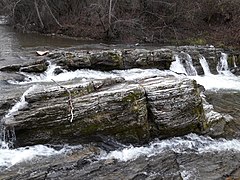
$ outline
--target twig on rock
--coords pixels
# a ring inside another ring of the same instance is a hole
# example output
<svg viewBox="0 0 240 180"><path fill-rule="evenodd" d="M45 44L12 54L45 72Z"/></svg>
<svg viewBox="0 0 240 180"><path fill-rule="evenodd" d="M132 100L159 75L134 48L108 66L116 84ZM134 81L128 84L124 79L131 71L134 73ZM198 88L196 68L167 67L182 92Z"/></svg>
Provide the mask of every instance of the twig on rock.
<svg viewBox="0 0 240 180"><path fill-rule="evenodd" d="M72 122L74 117L74 108L73 104L72 97L70 90L56 82L55 80L51 79L54 83L55 83L60 87L67 91L69 96L68 103L69 109L69 113L70 111L71 117L70 122Z"/></svg>

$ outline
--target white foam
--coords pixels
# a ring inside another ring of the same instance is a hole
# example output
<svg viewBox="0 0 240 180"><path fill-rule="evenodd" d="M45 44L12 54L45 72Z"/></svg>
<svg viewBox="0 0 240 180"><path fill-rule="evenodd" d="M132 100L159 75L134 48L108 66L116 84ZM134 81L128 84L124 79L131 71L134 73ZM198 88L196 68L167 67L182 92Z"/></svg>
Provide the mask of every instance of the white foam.
<svg viewBox="0 0 240 180"><path fill-rule="evenodd" d="M219 89L226 90L240 90L240 77L235 76L226 72L225 74L212 75L200 76L192 76L188 78L194 79L196 80L198 84L203 85L205 89L210 90L221 90Z"/></svg>
<svg viewBox="0 0 240 180"><path fill-rule="evenodd" d="M174 57L175 59L176 60L172 62L170 66L170 70L177 73L182 74L188 75L187 74L187 73L183 65L182 64L178 55L175 55Z"/></svg>
<svg viewBox="0 0 240 180"><path fill-rule="evenodd" d="M99 79L116 78L118 77L123 78L128 81L147 78L157 76L163 76L172 75L172 72L168 71L163 71L156 69L138 69L138 68L126 70L115 70L108 72L98 71L94 70L84 69L73 71L68 71L64 70L63 73L61 73L57 75L54 74L54 70L61 67L59 67L55 65L50 64L48 68L45 73L39 75L35 75L27 73L21 73L28 78L23 82L9 81L9 83L14 84L25 84L29 83L46 82L50 82L53 80L58 82L61 81L68 81L73 79L78 78L85 80L90 79Z"/></svg>
<svg viewBox="0 0 240 180"><path fill-rule="evenodd" d="M18 111L24 108L28 104L25 99L25 96L28 95L28 94L36 89L37 85L33 85L33 86L26 90L23 94L20 99L21 100L17 102L8 112L5 116L5 118L8 118L12 116Z"/></svg>
<svg viewBox="0 0 240 180"><path fill-rule="evenodd" d="M166 76L171 75L173 74L169 71L162 71L158 69L142 69L134 68L136 69L122 70L115 70L111 72L115 74L119 77L121 77L128 81L136 80L141 79L149 78L157 76Z"/></svg>
<svg viewBox="0 0 240 180"><path fill-rule="evenodd" d="M156 76L163 76L174 75L180 77L172 72L173 71L177 73L187 74L183 66L180 62L179 58L176 55L176 61L172 62L170 69L172 71L162 71L157 69L140 69L120 70L116 70L109 72L105 72L93 70L84 69L73 71L65 71L58 75L54 75L54 69L58 67L55 65L50 65L47 71L39 76L25 73L23 74L28 77L28 80L17 84L21 84L41 82L51 82L52 79L58 82L61 81L68 81L77 78L81 78L84 82L85 80L114 78L121 77L128 81L149 78ZM206 61L205 63L203 58L200 59L201 64L206 64L201 66L205 67L204 68L205 76L188 76L188 78L195 79L198 83L202 85L208 90L215 89L213 90L225 89L240 90L240 78L235 76L229 71L221 71L221 74L215 75L211 74L207 67ZM16 82L10 82L15 84Z"/></svg>
<svg viewBox="0 0 240 180"><path fill-rule="evenodd" d="M201 56L199 59L201 65L203 69L205 75L211 75L210 69L208 64L204 56Z"/></svg>
<svg viewBox="0 0 240 180"><path fill-rule="evenodd" d="M220 75L222 71L228 71L229 69L228 68L228 64L227 60L228 56L226 53L221 53L221 56L217 66L217 70L219 73Z"/></svg>
<svg viewBox="0 0 240 180"><path fill-rule="evenodd" d="M231 140L221 139L215 140L209 137L199 136L195 134L189 134L189 135L182 137L178 137L166 140L159 140L150 144L149 146L141 147L136 147L130 146L121 150L111 151L113 152L107 153L102 155L101 159L116 159L120 161L126 161L133 160L141 156L145 156L150 157L155 155L160 154L164 151L168 151L171 150L177 153L187 153L191 152L198 153L215 152L228 151L232 150L233 151L240 151L240 140L235 139Z"/></svg>
<svg viewBox="0 0 240 180"><path fill-rule="evenodd" d="M21 162L30 160L37 157L46 157L50 156L55 155L66 153L76 148L80 148L81 146L70 147L68 146L65 147L60 150L56 150L52 148L42 145L38 145L34 146L26 147L14 149L0 149L0 167L6 167L8 168L16 164Z"/></svg>
<svg viewBox="0 0 240 180"><path fill-rule="evenodd" d="M197 72L194 66L193 65L192 58L189 54L185 53L187 55L187 59L185 61L186 65L186 69L187 75L192 76L196 76L197 74Z"/></svg>
<svg viewBox="0 0 240 180"><path fill-rule="evenodd" d="M194 180L198 179L196 178L197 170L196 169L186 170L185 167L184 168L181 164L180 166L180 170L181 176L183 179L184 180Z"/></svg>

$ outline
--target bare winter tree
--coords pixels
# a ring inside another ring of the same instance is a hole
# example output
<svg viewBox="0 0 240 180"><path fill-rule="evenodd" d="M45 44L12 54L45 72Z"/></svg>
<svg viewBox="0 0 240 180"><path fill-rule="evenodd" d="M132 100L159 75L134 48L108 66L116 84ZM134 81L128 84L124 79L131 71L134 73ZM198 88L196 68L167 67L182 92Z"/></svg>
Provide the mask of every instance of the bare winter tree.
<svg viewBox="0 0 240 180"><path fill-rule="evenodd" d="M181 0L97 0L60 0L1 0L0 5L1 9L11 17L14 26L31 31L38 31L44 33L56 33L74 36L79 36L94 39L123 40L122 41L158 42L162 43L171 42L191 42L191 40L204 38L209 40L239 43L240 29L239 31L240 1L238 0Z"/></svg>

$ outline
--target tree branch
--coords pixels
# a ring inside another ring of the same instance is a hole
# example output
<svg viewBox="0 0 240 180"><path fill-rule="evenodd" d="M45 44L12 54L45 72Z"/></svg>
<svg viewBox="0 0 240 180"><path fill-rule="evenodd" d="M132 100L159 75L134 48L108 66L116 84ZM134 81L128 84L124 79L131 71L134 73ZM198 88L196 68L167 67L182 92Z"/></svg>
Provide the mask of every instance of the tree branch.
<svg viewBox="0 0 240 180"><path fill-rule="evenodd" d="M47 0L44 0L45 3L51 15L55 21L57 25L59 25L61 28L62 26L54 15L48 3L47 4Z"/></svg>
<svg viewBox="0 0 240 180"><path fill-rule="evenodd" d="M51 79L52 81L60 87L67 91L69 96L68 103L69 109L71 116L70 122L72 122L74 117L74 108L73 104L72 97L70 90L56 82L55 80Z"/></svg>
<svg viewBox="0 0 240 180"><path fill-rule="evenodd" d="M38 7L37 1L35 0L34 3L37 14L39 20L41 25L41 28L45 27L44 26L40 13Z"/></svg>

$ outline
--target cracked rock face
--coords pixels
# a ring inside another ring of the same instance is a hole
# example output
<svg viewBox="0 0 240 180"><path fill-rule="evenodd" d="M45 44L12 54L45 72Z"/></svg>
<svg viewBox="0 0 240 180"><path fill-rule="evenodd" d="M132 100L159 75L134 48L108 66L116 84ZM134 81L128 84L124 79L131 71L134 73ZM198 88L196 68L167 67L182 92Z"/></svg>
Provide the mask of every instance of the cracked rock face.
<svg viewBox="0 0 240 180"><path fill-rule="evenodd" d="M65 89L59 89L58 85L54 84L47 86L40 87L32 93L28 94L25 98L28 103L27 107L18 111L10 118L6 118L5 123L6 127L14 127L16 132L17 140L16 144L19 146L47 143L53 144L66 143L79 143L86 139L90 139L100 135L112 137L117 140L124 143L135 143L139 144L147 142L156 137L168 137L185 134L193 132L200 132L202 123L204 122L204 116L201 101L195 81L186 79L180 80L172 76L167 77L158 77L132 82L116 79L99 80L77 84L69 85L65 82L65 86L71 93L71 97L74 108L73 123L69 122L70 114L68 102L69 96Z"/></svg>

